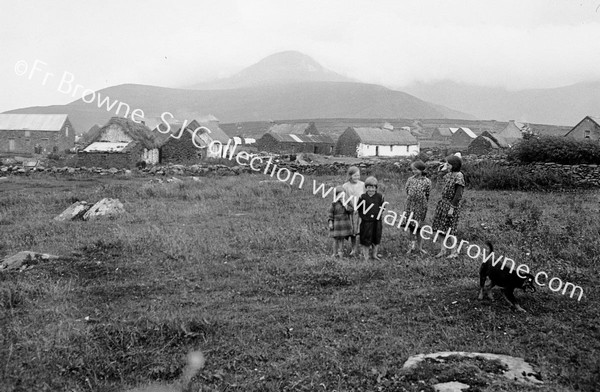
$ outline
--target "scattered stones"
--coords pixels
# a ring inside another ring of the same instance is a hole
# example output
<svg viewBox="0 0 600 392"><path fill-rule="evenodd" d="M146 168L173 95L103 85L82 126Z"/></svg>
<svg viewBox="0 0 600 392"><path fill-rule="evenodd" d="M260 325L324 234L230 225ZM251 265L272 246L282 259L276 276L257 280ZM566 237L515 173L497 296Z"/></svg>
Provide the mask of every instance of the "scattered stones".
<svg viewBox="0 0 600 392"><path fill-rule="evenodd" d="M58 259L60 257L58 256L43 253L39 253L28 251L22 251L12 256L6 257L0 264L0 271L20 269L21 271L38 263L42 261L54 259Z"/></svg>
<svg viewBox="0 0 600 392"><path fill-rule="evenodd" d="M59 215L54 218L54 220L59 221L65 221L70 220L83 219L84 214L92 207L85 201L79 201L74 203L66 209Z"/></svg>
<svg viewBox="0 0 600 392"><path fill-rule="evenodd" d="M83 216L83 220L89 220L97 218L103 216L117 216L125 213L125 211L122 203L117 199L104 198L92 206Z"/></svg>

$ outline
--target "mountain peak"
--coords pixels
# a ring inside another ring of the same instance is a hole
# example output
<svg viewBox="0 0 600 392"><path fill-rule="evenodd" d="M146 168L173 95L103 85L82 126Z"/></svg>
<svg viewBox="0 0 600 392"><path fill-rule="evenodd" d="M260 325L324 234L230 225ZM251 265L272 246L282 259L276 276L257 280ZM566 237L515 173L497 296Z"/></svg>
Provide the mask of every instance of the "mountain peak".
<svg viewBox="0 0 600 392"><path fill-rule="evenodd" d="M259 86L263 85L282 84L305 82L356 82L353 80L345 77L325 68L312 58L307 55L297 51L283 51L268 56L230 77L206 83L202 83L191 87L193 89L227 89Z"/></svg>

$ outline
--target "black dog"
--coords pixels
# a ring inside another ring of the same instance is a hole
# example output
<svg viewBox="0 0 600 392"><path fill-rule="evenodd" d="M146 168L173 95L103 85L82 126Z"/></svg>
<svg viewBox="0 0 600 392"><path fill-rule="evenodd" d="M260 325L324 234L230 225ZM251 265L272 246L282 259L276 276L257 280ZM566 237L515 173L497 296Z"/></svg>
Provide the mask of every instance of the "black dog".
<svg viewBox="0 0 600 392"><path fill-rule="evenodd" d="M511 270L507 268L503 269L500 262L494 266L488 258L488 261L482 264L480 268L480 288L479 299L482 301L486 292L489 299L493 299L490 289L495 286L501 287L505 298L511 305L513 309L525 312L525 310L519 306L513 292L517 288L534 293L536 290L533 283L534 277L532 274L520 274L526 278L519 277L515 269ZM491 254L493 251L493 247L491 243L486 242ZM487 279L490 278L490 286L484 287Z"/></svg>

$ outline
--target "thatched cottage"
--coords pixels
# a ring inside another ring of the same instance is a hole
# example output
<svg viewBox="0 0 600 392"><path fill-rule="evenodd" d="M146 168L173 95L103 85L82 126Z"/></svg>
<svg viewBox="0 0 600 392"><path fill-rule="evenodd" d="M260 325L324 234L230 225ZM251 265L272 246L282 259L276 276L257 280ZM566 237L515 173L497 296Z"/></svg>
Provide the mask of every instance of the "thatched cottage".
<svg viewBox="0 0 600 392"><path fill-rule="evenodd" d="M498 134L485 131L480 135L478 136L470 143L467 150L468 154L482 155L491 154L496 154L509 147L509 145L505 139Z"/></svg>
<svg viewBox="0 0 600 392"><path fill-rule="evenodd" d="M152 131L143 124L137 123L129 119L120 117L112 117L104 126L97 130L97 134L88 136L89 142L82 151L78 152L78 165L90 167L119 168L134 168L138 162L143 161L147 164L154 164L159 162L159 150L160 140Z"/></svg>

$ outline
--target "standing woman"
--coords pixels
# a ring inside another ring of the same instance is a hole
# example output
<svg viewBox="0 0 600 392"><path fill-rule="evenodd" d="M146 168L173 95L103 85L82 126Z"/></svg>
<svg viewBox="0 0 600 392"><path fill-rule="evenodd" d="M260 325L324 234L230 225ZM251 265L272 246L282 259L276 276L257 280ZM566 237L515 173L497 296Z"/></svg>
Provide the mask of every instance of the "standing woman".
<svg viewBox="0 0 600 392"><path fill-rule="evenodd" d="M462 197L465 185L464 175L460 171L462 164L461 159L454 155L446 157L442 170L448 173L443 177L444 183L441 194L442 198L437 205L432 226L434 231L440 230L445 233L450 229L450 235L456 235L456 230L460 213L460 201ZM442 241L440 252L435 257L442 257L447 253ZM458 257L458 253L453 249L452 253L448 257L449 259Z"/></svg>
<svg viewBox="0 0 600 392"><path fill-rule="evenodd" d="M418 227L409 226L409 239L411 242L409 250L406 252L409 254L416 249L418 243L418 251L424 254L428 253L422 247L422 239L420 235L420 230L426 217L431 187L431 183L430 179L426 177L426 166L424 162L420 160L415 160L410 167L414 175L408 179L406 183L406 191L407 195L406 208L406 215L418 222Z"/></svg>
<svg viewBox="0 0 600 392"><path fill-rule="evenodd" d="M359 168L355 166L351 166L348 170L347 174L348 176L348 181L342 185L347 196L352 201L346 206L348 211L351 212L350 218L352 229L351 240L352 250L349 256L358 255L358 245L357 237L360 232L360 225L358 212L355 208L358 202L358 200L365 192L365 186L364 182L360 181L360 172Z"/></svg>

